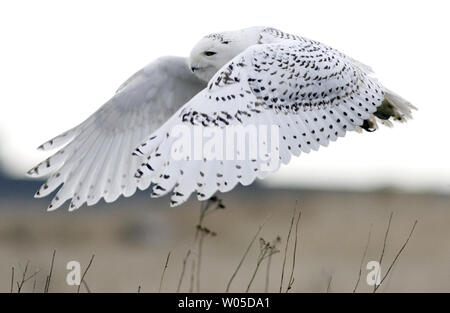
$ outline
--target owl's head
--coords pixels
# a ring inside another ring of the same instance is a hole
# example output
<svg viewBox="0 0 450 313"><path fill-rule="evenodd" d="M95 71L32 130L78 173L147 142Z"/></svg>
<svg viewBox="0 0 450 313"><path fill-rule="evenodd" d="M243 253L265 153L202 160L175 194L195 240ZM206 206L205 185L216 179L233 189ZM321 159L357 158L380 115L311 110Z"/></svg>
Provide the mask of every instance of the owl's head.
<svg viewBox="0 0 450 313"><path fill-rule="evenodd" d="M208 82L219 69L236 56L249 47L258 43L259 37L261 32L264 27L253 27L235 31L217 33L211 34L203 38L195 45L190 54L189 65L192 72L200 79L206 82Z"/></svg>

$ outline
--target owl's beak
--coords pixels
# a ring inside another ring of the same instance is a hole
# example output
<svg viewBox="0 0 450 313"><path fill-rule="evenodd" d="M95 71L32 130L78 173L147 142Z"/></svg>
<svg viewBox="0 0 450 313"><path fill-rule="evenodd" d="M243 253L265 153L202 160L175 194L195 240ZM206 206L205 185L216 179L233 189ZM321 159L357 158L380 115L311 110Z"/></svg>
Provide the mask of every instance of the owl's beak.
<svg viewBox="0 0 450 313"><path fill-rule="evenodd" d="M193 66L191 66L191 67L191 71L194 72L200 68Z"/></svg>

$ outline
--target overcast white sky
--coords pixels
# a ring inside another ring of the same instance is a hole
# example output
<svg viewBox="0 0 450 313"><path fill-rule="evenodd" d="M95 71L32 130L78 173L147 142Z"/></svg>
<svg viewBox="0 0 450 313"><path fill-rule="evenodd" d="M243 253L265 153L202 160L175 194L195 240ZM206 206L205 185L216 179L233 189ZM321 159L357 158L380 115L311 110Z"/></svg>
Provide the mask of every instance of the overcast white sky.
<svg viewBox="0 0 450 313"><path fill-rule="evenodd" d="M267 179L269 183L283 184L292 183L307 186L368 187L387 184L407 188L429 188L450 191L450 172L449 123L450 109L449 92L450 54L449 33L450 29L448 1L283 1L129 1L16 1L0 2L0 155L9 172L18 176L48 155L34 150L39 144L82 121L108 99L125 79L158 56L165 55L188 55L191 48L202 36L212 32L237 29L257 25L267 25L324 42L373 67L382 83L412 102L420 109L410 123L372 133L352 134L317 152L297 158L278 173Z"/></svg>

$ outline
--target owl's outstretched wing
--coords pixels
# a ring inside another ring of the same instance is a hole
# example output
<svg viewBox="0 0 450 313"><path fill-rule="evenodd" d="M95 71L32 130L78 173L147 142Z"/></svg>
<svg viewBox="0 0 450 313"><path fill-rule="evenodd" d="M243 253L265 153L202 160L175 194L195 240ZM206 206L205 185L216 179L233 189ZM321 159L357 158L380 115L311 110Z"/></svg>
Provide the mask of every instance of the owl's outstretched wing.
<svg viewBox="0 0 450 313"><path fill-rule="evenodd" d="M262 178L279 168L280 162L288 164L291 154L297 156L302 152L316 150L361 125L381 104L384 98L384 89L360 64L342 54L319 43L287 39L276 43L255 45L247 49L223 67L210 81L207 87L176 112L167 122L136 149L135 154L146 160L135 175L141 179L150 177L156 185L153 189L152 196L157 197L172 192L171 205L177 205L186 201L192 192L196 192L200 201L207 199L217 191L225 192L231 190L238 182L244 185L252 183L256 177ZM228 132L240 127L245 132L252 128L257 129L257 139L245 141L244 148L256 145L259 154L252 156L238 147L230 145L230 141L222 140ZM215 139L215 143L198 142L198 134L204 132L209 133L206 137ZM192 139L191 146L180 144L180 137ZM273 130L278 137L264 136L265 130ZM213 157L205 157L204 151L212 150ZM216 151L228 150L220 157ZM268 148L275 143L274 149Z"/></svg>
<svg viewBox="0 0 450 313"><path fill-rule="evenodd" d="M135 74L123 84L119 88L114 96L84 122L79 125L43 144L37 149L46 150L61 148L56 153L29 171L28 174L33 177L50 175L48 179L37 192L35 197L42 197L46 196L63 184L51 202L49 210L57 209L67 200L72 199L69 209L76 209L84 203L92 206L102 198L107 202L115 201L120 195L131 196L137 188L144 189L150 185L150 178L135 179L134 174L142 162L140 158L131 155L134 149L151 133L158 129L175 111L206 86L189 71L186 58L176 57L163 57L153 62Z"/></svg>

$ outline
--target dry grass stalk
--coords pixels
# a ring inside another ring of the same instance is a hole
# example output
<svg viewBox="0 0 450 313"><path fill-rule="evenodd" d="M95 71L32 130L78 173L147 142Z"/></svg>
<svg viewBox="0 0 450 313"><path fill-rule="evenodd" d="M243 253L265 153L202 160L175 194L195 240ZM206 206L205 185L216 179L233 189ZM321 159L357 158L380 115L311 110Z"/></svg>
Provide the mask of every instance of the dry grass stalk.
<svg viewBox="0 0 450 313"><path fill-rule="evenodd" d="M20 283L18 282L16 282L17 286L18 293L20 293L22 288L25 281L25 279L27 272L29 264L29 261L27 261L25 267L25 268L22 273L22 279ZM19 265L20 267L20 264Z"/></svg>
<svg viewBox="0 0 450 313"><path fill-rule="evenodd" d="M35 275L34 279L32 292L35 293L37 280L37 275Z"/></svg>
<svg viewBox="0 0 450 313"><path fill-rule="evenodd" d="M388 224L385 235L383 243L383 246L379 261L380 267L381 265L384 257L385 249L387 244L387 240L390 229L391 223L393 216L393 212L391 212L389 219ZM379 277L377 276L381 274L380 273L379 271L376 276L375 281L378 281ZM373 291L375 292L377 284L374 285L374 289Z"/></svg>
<svg viewBox="0 0 450 313"><path fill-rule="evenodd" d="M290 225L286 241L286 243L284 251L284 256L282 268L280 285L279 290L280 294L282 291L284 278L285 268L287 258L287 254L290 238L294 222L296 214L296 208L294 208L293 214L292 216Z"/></svg>
<svg viewBox="0 0 450 313"><path fill-rule="evenodd" d="M13 293L14 282L14 278L15 270L13 265L12 269L11 282L10 289L10 293Z"/></svg>
<svg viewBox="0 0 450 313"><path fill-rule="evenodd" d="M373 292L375 293L385 280L388 276L396 262L408 243L413 233L418 222L416 219L415 221L408 236L406 240L396 255L385 274L381 280L379 285L376 285L375 283L375 287Z"/></svg>
<svg viewBox="0 0 450 313"><path fill-rule="evenodd" d="M189 292L192 293L193 293L194 288L195 276L195 267L196 269L195 259L192 260L191 274L190 281L190 285Z"/></svg>
<svg viewBox="0 0 450 313"><path fill-rule="evenodd" d="M35 271L34 273L27 277L26 275L28 271L29 263L29 261L28 260L22 273L22 279L19 283L18 281L16 282L17 286L17 290L19 294L20 293L25 283L33 278L36 278L36 276L39 272L39 270Z"/></svg>
<svg viewBox="0 0 450 313"><path fill-rule="evenodd" d="M230 279L228 283L227 284L225 292L228 293L232 282L236 276L244 261L254 242L258 236L266 222L268 218L269 217L266 217L262 224L259 226L255 234L247 248L244 253Z"/></svg>
<svg viewBox="0 0 450 313"><path fill-rule="evenodd" d="M49 275L46 278L46 282L44 288L44 293L48 293L49 291L50 284L52 276L53 271L54 263L56 252L56 250L54 250L53 253L51 263Z"/></svg>
<svg viewBox="0 0 450 313"><path fill-rule="evenodd" d="M265 287L264 289L265 293L268 293L270 282L270 275L271 263L273 254L270 254L268 257L266 269ZM275 240L272 243L275 249L277 247L275 246L281 242L281 237L279 236L277 236Z"/></svg>
<svg viewBox="0 0 450 313"><path fill-rule="evenodd" d="M330 293L331 289L332 277L334 276L330 275L328 281L328 283L326 293Z"/></svg>
<svg viewBox="0 0 450 313"><path fill-rule="evenodd" d="M169 252L167 256L163 270L161 276L160 281L159 288L158 292L160 293L162 289L162 286L164 278L165 273L167 269L169 260L170 258L171 252Z"/></svg>
<svg viewBox="0 0 450 313"><path fill-rule="evenodd" d="M299 222L301 218L301 210L298 214L296 222L295 231L295 239L294 244L293 255L291 271L288 285L286 289L286 294L292 288L294 281L294 274L296 262L296 257L298 241L298 228Z"/></svg>
<svg viewBox="0 0 450 313"><path fill-rule="evenodd" d="M247 287L246 292L247 293L248 293L260 266L260 265L265 259L270 257L276 253L280 251L276 249L275 244L271 244L270 242L266 242L263 238L260 238L260 251L257 259L257 263L254 271Z"/></svg>
<svg viewBox="0 0 450 313"><path fill-rule="evenodd" d="M179 293L185 273L186 267L187 262L189 257L191 253L191 250L189 249L186 254L186 255L183 260L181 273L180 276L178 283L177 289L176 292Z"/></svg>
<svg viewBox="0 0 450 313"><path fill-rule="evenodd" d="M358 278L354 287L353 292L354 293L355 293L358 287L359 283L361 279L362 273L362 269L364 261L366 257L370 241L371 238L372 224L370 226L369 233L366 245L361 259L359 270Z"/></svg>
<svg viewBox="0 0 450 313"><path fill-rule="evenodd" d="M268 293L270 281L270 270L271 266L272 256L269 256L268 259L266 267L266 274L265 285L264 292L267 293Z"/></svg>
<svg viewBox="0 0 450 313"><path fill-rule="evenodd" d="M91 293L91 290L88 285L86 280L84 279L82 282L87 292L87 293Z"/></svg>
<svg viewBox="0 0 450 313"><path fill-rule="evenodd" d="M197 243L196 279L196 286L197 292L200 292L200 282L202 259L202 255L204 239L207 236L217 236L216 232L212 231L203 225L204 220L207 215L218 210L225 209L225 207L221 200L216 196L214 196L201 204L199 220L196 226L196 230L194 238L194 244Z"/></svg>
<svg viewBox="0 0 450 313"><path fill-rule="evenodd" d="M88 288L86 283L84 281L86 275L91 266L95 256L95 254L93 254L88 264L88 265L82 275L82 276L79 286L78 284L77 293L81 292L80 291L80 287L83 282L88 292L90 292L89 288Z"/></svg>

